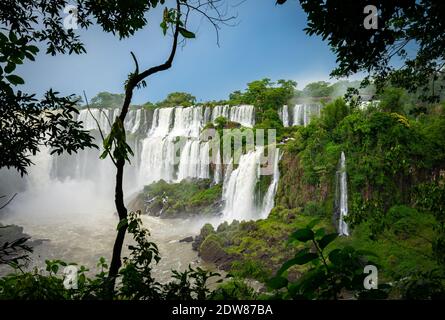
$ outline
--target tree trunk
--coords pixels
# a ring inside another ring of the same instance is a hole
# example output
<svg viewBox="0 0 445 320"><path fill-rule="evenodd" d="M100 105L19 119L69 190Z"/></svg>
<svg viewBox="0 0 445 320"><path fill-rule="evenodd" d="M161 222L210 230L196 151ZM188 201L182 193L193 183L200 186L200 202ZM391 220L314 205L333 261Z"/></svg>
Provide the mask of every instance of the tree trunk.
<svg viewBox="0 0 445 320"><path fill-rule="evenodd" d="M121 254L127 228L127 224L122 224L118 231L116 238L113 249L113 253L109 273L109 294L112 296L114 289L116 279L119 270L121 266ZM119 221L127 218L127 210L124 204L123 185L123 175L125 160L117 160L116 164L117 170L116 176L115 197L115 204L119 217Z"/></svg>
<svg viewBox="0 0 445 320"><path fill-rule="evenodd" d="M171 67L176 53L178 42L180 22L180 1L176 0L178 16L177 19L174 32L172 48L169 57L164 63L145 70L139 74L139 67L136 58L132 53L136 65L136 69L133 77L130 78L126 86L124 103L119 117L122 123L124 123L130 106L133 94L133 90L146 78L158 72L165 71ZM113 298L115 285L119 270L121 266L121 253L128 225L125 223L120 226L113 248L113 252L107 283L107 292L109 300ZM126 218L127 220L128 213L124 203L123 184L123 175L125 163L125 158L115 159L115 165L117 169L116 177L115 196L115 203L119 218L119 222Z"/></svg>

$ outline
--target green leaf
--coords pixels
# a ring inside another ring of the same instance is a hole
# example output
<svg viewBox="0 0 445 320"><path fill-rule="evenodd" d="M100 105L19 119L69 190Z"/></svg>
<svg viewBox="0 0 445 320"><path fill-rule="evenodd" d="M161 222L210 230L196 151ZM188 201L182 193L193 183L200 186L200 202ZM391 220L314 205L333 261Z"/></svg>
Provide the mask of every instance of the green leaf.
<svg viewBox="0 0 445 320"><path fill-rule="evenodd" d="M8 75L10 76L6 76L7 80L12 84L14 85L23 84L25 83L23 79L20 77L16 75Z"/></svg>
<svg viewBox="0 0 445 320"><path fill-rule="evenodd" d="M35 61L34 55L32 53L26 52L25 51L25 55L29 60L34 61Z"/></svg>
<svg viewBox="0 0 445 320"><path fill-rule="evenodd" d="M320 219L318 218L314 219L306 226L306 228L311 229L320 222Z"/></svg>
<svg viewBox="0 0 445 320"><path fill-rule="evenodd" d="M164 37L165 36L167 32L168 27L166 22L164 21L162 22L161 22L160 26L163 32Z"/></svg>
<svg viewBox="0 0 445 320"><path fill-rule="evenodd" d="M179 27L179 29L178 29L181 35L185 38L194 38L196 37L195 34L185 29L186 28Z"/></svg>
<svg viewBox="0 0 445 320"><path fill-rule="evenodd" d="M12 43L17 42L18 38L17 40L17 37L14 32L10 31L9 35L9 39Z"/></svg>
<svg viewBox="0 0 445 320"><path fill-rule="evenodd" d="M293 239L303 242L306 242L314 239L314 233L311 229L305 228L304 229L300 229L291 234L290 238Z"/></svg>
<svg viewBox="0 0 445 320"><path fill-rule="evenodd" d="M280 276L276 276L268 281L266 286L272 289L280 289L286 287L288 283L288 280L285 278Z"/></svg>
<svg viewBox="0 0 445 320"><path fill-rule="evenodd" d="M317 241L318 243L318 244L322 250L330 243L335 240L338 236L338 234L336 233L330 233L332 234L325 235L321 240Z"/></svg>
<svg viewBox="0 0 445 320"><path fill-rule="evenodd" d="M294 258L284 263L280 269L278 270L277 275L281 275L283 273L291 267L295 265L303 265L318 258L318 255L314 253L307 252L307 250L303 250L296 254Z"/></svg>
<svg viewBox="0 0 445 320"><path fill-rule="evenodd" d="M117 227L117 230L119 230L123 227L127 225L128 221L128 220L124 218L125 219L120 220Z"/></svg>
<svg viewBox="0 0 445 320"><path fill-rule="evenodd" d="M8 63L4 70L6 74L7 73L10 73L14 71L16 67L16 64L15 64L11 62L9 63Z"/></svg>
<svg viewBox="0 0 445 320"><path fill-rule="evenodd" d="M35 53L36 55L39 51L38 47L37 47L33 45L29 45L31 46L27 46L26 49L35 55Z"/></svg>
<svg viewBox="0 0 445 320"><path fill-rule="evenodd" d="M329 259L333 264L337 265L341 264L342 260L342 251L339 249L335 249L329 253Z"/></svg>
<svg viewBox="0 0 445 320"><path fill-rule="evenodd" d="M8 40L8 38L5 34L1 33L0 34L0 42L7 42Z"/></svg>
<svg viewBox="0 0 445 320"><path fill-rule="evenodd" d="M316 230L315 231L315 238L322 238L326 233L325 228L320 228Z"/></svg>
<svg viewBox="0 0 445 320"><path fill-rule="evenodd" d="M101 158L102 160L107 158L108 154L108 150L106 150L108 149L104 150L100 156L100 160Z"/></svg>

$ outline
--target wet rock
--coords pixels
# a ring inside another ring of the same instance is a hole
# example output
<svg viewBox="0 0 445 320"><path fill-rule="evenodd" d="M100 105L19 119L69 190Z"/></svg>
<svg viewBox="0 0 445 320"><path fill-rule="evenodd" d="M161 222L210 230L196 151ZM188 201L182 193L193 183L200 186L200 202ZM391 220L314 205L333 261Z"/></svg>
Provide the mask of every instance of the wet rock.
<svg viewBox="0 0 445 320"><path fill-rule="evenodd" d="M205 239L210 235L215 233L214 227L211 224L207 223L202 228L199 235L195 237L194 241L192 244L192 249L198 252L199 248Z"/></svg>
<svg viewBox="0 0 445 320"><path fill-rule="evenodd" d="M144 197L143 193L138 193L134 198L129 201L128 205L128 209L131 211L136 211L141 210L142 212L146 211L144 209Z"/></svg>
<svg viewBox="0 0 445 320"><path fill-rule="evenodd" d="M210 235L203 241L199 249L199 254L204 261L206 261L219 264L219 265L224 264L229 260L230 260L230 256L225 252L220 243L218 237L214 235Z"/></svg>
<svg viewBox="0 0 445 320"><path fill-rule="evenodd" d="M45 241L50 241L47 239L37 239L31 240L31 237L27 234L23 232L23 227L15 225L4 225L0 224L0 248L3 248L2 257L0 257L0 262L5 263L14 259L20 256L28 256L32 251L34 247L41 245ZM17 242L15 241L22 240L21 246L14 246L14 248L11 247L11 244Z"/></svg>
<svg viewBox="0 0 445 320"><path fill-rule="evenodd" d="M192 242L194 240L192 236L189 236L184 238L178 241L181 243L185 242L187 243Z"/></svg>

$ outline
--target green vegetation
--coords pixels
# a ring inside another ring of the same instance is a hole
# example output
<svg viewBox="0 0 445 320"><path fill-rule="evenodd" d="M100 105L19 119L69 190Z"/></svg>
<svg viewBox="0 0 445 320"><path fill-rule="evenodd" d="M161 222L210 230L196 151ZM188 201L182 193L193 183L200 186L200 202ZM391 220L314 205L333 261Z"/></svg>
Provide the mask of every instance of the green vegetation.
<svg viewBox="0 0 445 320"><path fill-rule="evenodd" d="M223 269L238 277L251 278L264 282L275 272L280 268L281 264L292 256L294 249L288 246L287 241L289 234L297 228L305 226L313 217L303 215L296 209L285 209L281 207L275 207L266 220L236 222L220 224L215 231L211 225L206 225L197 239L195 246L204 260L213 262ZM334 230L328 222L324 222L327 229ZM296 270L295 278L302 270Z"/></svg>
<svg viewBox="0 0 445 320"><path fill-rule="evenodd" d="M252 277L265 283L272 292L268 297L283 299L335 299L350 296L361 298L383 298L388 297L418 299L445 298L445 186L444 47L443 6L437 1L427 0L377 3L378 8L385 16L384 27L371 32L363 26L362 10L368 3L363 0L348 1L347 7L338 1L319 2L299 0L308 17L307 33L327 39L337 57L338 67L332 72L332 76L347 76L364 70L370 75L361 83L369 93L375 87L380 104L362 110L342 99L331 101L347 85L318 82L307 85L300 93L293 81L263 79L249 83L245 92L237 91L230 95L228 104L254 104L257 108L255 129L276 129L278 139L291 138L283 147L282 175L274 209L267 220L225 223L216 229L206 224L195 244L202 258L213 262L238 277L216 289L213 298L250 298L256 296L240 278ZM151 273L153 266L160 259L158 247L150 241L137 213L127 214L122 186L124 167L132 152L127 142L123 124L134 90L146 86L146 78L172 66L180 36L186 40L196 36L186 28L190 11L204 13L186 1L177 0L174 8L163 8L161 26L164 36L169 28L174 32L171 52L163 64L142 69L132 52L135 68L124 85L125 96L101 93L91 102L98 107L115 107L122 103L122 112L105 141L103 157L110 156L116 167L116 207L120 219L110 269L104 259L99 260L99 274L89 279L86 267L80 267L78 290L65 289L59 270L67 263L58 260L48 261L46 271L23 272L19 264L29 250L24 237L1 246L0 260L15 266L14 273L0 279L0 297L6 299L134 299L146 300L167 299L209 299L213 296L206 286L207 279L217 275L200 269L172 273L173 281L163 285L155 281ZM15 168L23 175L41 146L51 147L53 153L72 152L94 145L91 138L73 118L79 99L73 96L61 98L50 89L41 100L15 89L26 82L16 72L17 65L36 59L40 44L45 43L48 54L86 52L74 31L62 28L60 11L66 1L17 1L13 11L4 3L0 21L4 27L0 37L1 168ZM95 22L104 30L126 38L147 25L146 14L165 0L137 0L130 6L121 1L107 3L95 1L73 2L79 7L80 27L86 29ZM182 182L172 186L162 181L145 189L153 205L169 216L186 211L211 213L221 196L221 186L211 186L209 182ZM350 238L337 238L331 221L340 152L346 153L348 181ZM278 115L279 108L308 98L326 103L320 119L314 119L307 127L283 128ZM389 283L378 291L364 292L362 267L368 263L380 267L381 281ZM172 93L158 106L191 105L197 100L187 93ZM136 245L129 245L130 255L121 261L121 252L127 228ZM216 11L217 19L204 15L218 29L217 22L225 22L215 6L211 5ZM232 125L223 118L215 124L219 130ZM337 12L336 21L347 21L346 28L331 19L332 12ZM413 57L405 48L412 43L416 44ZM393 57L402 62L401 66L392 66ZM264 192L264 181L259 182L258 193ZM315 229L314 216L319 218L320 228ZM24 256L4 257L23 252ZM144 108L153 108L148 102Z"/></svg>
<svg viewBox="0 0 445 320"><path fill-rule="evenodd" d="M444 200L445 192L443 174L445 159L445 114L436 105L428 105L422 114L414 114L406 92L390 88L381 94L381 103L362 110L348 104L341 98L328 103L322 110L321 117L312 121L308 126L293 128L289 133L291 138L283 148L284 154L280 163L281 176L276 197L276 206L266 220L219 225L216 231L207 227L207 236L198 237L199 251L203 259L213 262L237 277L252 278L265 282L269 281L286 261L292 261L292 256L313 251L301 251L301 246L293 247L286 241L293 231L302 229L314 217L318 217L326 234L333 232L332 218L339 158L342 151L346 154L349 200L349 213L347 221L352 231L352 236L338 238L313 256L313 260L294 264L286 273L286 280L276 279L272 289L287 287L289 291L286 295L279 294L279 298L338 298L344 294L362 298L382 298L387 296L395 298L439 298L445 293L444 254ZM386 292L375 291L372 297L366 296L357 283L363 280L362 252L371 253L373 263L379 267L381 284L392 283L391 287L384 287ZM313 241L321 241L322 235L318 234ZM319 264L325 257L327 264ZM338 262L347 259L350 263ZM338 280L330 282L326 278ZM334 283L342 283L340 288ZM316 282L311 275L318 277Z"/></svg>
<svg viewBox="0 0 445 320"><path fill-rule="evenodd" d="M164 100L159 102L154 105L159 108L168 107L174 107L178 106L189 107L196 104L196 98L190 94L189 93L179 92L175 92L168 94L168 95Z"/></svg>
<svg viewBox="0 0 445 320"><path fill-rule="evenodd" d="M124 94L115 94L107 92L101 92L91 99L90 107L93 108L121 108L124 102L125 96Z"/></svg>
<svg viewBox="0 0 445 320"><path fill-rule="evenodd" d="M222 195L222 186L219 184L212 185L212 181L203 179L205 180L184 180L178 183L168 183L162 180L145 187L144 192L147 204L145 210L148 214L158 216L165 218L181 216L202 214L206 215L213 214L217 214L219 208Z"/></svg>
<svg viewBox="0 0 445 320"><path fill-rule="evenodd" d="M378 92L391 84L419 93L423 101L436 102L444 98L444 50L445 41L442 36L444 32L444 26L439 22L443 20L443 8L441 3L431 0L390 2L384 1L374 3L378 11L385 14L378 17L378 28L368 29L363 27L363 9L370 3L366 0L360 0L344 2L314 2L310 0L300 0L301 6L308 18L308 24L305 30L308 35L317 35L327 41L336 56L337 66L330 74L334 77L346 77L363 71L369 75L362 84L367 85L372 77ZM342 26L332 20L332 12L336 13L336 21L348 21ZM283 4L288 0L281 0L276 3Z"/></svg>
<svg viewBox="0 0 445 320"><path fill-rule="evenodd" d="M288 241L292 246L294 242L309 244L298 250L294 257L283 264L274 277L267 282L267 286L274 291L274 298L287 299L337 299L352 296L359 299L368 298L387 298L387 292L381 288L388 289L388 285L372 290L368 290L363 286L366 276L363 272L363 268L367 265L376 265L376 263L368 259L369 256L373 257L374 253L361 250L356 250L349 246L332 250L328 253L326 249L337 237L337 233L326 233L325 228L314 228L318 220L313 220L306 227L298 229L290 235ZM288 276L289 269L296 266L309 266L305 273L295 281L289 281Z"/></svg>

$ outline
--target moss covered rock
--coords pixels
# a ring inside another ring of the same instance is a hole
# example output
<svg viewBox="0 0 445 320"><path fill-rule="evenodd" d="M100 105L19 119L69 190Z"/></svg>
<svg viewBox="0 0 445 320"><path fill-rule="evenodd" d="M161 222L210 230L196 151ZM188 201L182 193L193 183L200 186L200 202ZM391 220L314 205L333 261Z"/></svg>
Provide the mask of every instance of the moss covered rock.
<svg viewBox="0 0 445 320"><path fill-rule="evenodd" d="M200 234L195 240L194 246L198 251L203 260L215 263L219 268L229 271L236 276L255 279L264 281L280 268L283 262L291 258L295 253L295 247L288 245L288 236L297 229L305 226L314 217L304 215L297 209L288 209L281 206L274 208L267 219L255 221L234 221L230 224L226 222L220 224L216 230L209 225L204 226ZM327 228L331 228L329 219L324 219L323 223Z"/></svg>
<svg viewBox="0 0 445 320"><path fill-rule="evenodd" d="M186 217L200 215L218 215L221 211L222 186L219 184L213 184L211 180L207 179L195 179L191 180L184 180L178 183L168 183L162 180L145 187L143 192L144 204L144 212L150 215L157 216L164 218L171 218Z"/></svg>

